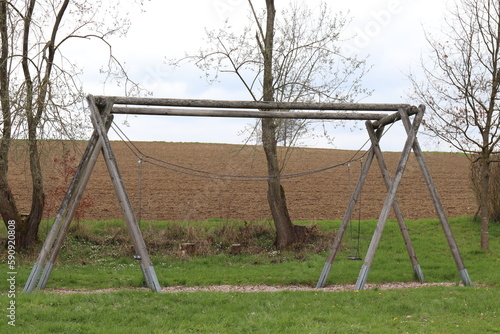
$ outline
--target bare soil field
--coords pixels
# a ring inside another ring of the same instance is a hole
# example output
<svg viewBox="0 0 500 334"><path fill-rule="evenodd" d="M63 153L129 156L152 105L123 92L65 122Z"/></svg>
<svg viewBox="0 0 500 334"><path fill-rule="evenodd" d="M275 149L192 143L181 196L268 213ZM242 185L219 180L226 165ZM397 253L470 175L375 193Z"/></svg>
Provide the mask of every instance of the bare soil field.
<svg viewBox="0 0 500 334"><path fill-rule="evenodd" d="M158 166L157 162L138 164L139 158L122 142L112 142L113 147L124 183L137 214L140 205L140 220L203 220L212 218L254 220L271 218L266 198L267 185L265 181L233 181L218 177L206 178L191 175L193 171L185 168L182 173L171 170L180 168L170 165ZM136 142L136 147L145 155L190 169L229 175L261 176L266 174L265 156L261 147L218 144L148 142ZM344 214L348 199L359 175L362 162L355 162L318 173L283 180L292 220L310 220L341 219ZM444 153L426 153L425 157L447 214L451 217L474 214L477 208L470 188L468 160L463 155ZM42 143L44 172L46 180L46 218L53 218L87 143L75 143L55 141ZM121 218L121 212L104 161L100 158L93 172L84 197L87 204L79 213L80 218L98 220ZM416 161L412 155L405 172L398 196L405 217L409 219L430 218L436 217L433 205ZM355 155L355 151L327 149L294 148L283 170L284 174L300 173L337 165L347 161ZM29 212L30 198L30 175L23 141L16 141L9 167L11 172L10 176L18 206L25 212ZM356 209L355 218L368 219L378 219L387 192L377 165L373 163L362 194L361 209ZM389 152L383 155L392 174L400 157L399 152Z"/></svg>

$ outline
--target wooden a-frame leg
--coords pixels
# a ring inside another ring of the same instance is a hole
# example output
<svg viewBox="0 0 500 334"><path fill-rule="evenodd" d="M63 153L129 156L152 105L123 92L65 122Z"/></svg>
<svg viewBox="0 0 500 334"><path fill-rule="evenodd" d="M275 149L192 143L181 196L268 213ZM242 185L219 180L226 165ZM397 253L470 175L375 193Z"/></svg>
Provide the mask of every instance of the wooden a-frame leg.
<svg viewBox="0 0 500 334"><path fill-rule="evenodd" d="M420 146L417 139L413 144L413 150L417 161L420 167L423 176L432 199L448 244L462 280L465 286L472 286L472 282L466 269L458 247L454 238L445 212L438 193L436 189ZM407 132L410 132L410 121L407 115L402 115L402 121ZM425 108L422 106L418 108Z"/></svg>
<svg viewBox="0 0 500 334"><path fill-rule="evenodd" d="M341 243L346 231L356 205L372 163L374 155L373 149L370 149L367 154L366 161L363 166L352 194L348 203L347 209L333 242L330 253L326 261L319 279L315 288L323 288L331 270L332 265L339 250ZM381 137L382 131L378 131L377 135Z"/></svg>
<svg viewBox="0 0 500 334"><path fill-rule="evenodd" d="M399 203L396 196L393 203L393 209L400 228L414 272L415 276L423 283L425 280L414 249L411 240ZM392 182L389 172L379 145L379 140L376 135L372 122L366 121L366 127L371 141L374 148L375 155L377 159L387 190L389 192Z"/></svg>
<svg viewBox="0 0 500 334"><path fill-rule="evenodd" d="M117 165L116 160L109 141L101 114L93 96L88 96L88 100L91 112L91 117L94 127L98 132L100 137L103 141L103 146L102 150L105 162L107 167L124 217L127 224L127 228L131 236L136 253L140 257L141 267L147 285L152 291L161 292L161 288L151 261L149 257L145 243L137 223L128 195L126 191ZM112 101L108 101L106 108L111 110L112 106ZM102 115L106 115L105 111Z"/></svg>
<svg viewBox="0 0 500 334"><path fill-rule="evenodd" d="M31 292L33 291L48 257L53 249L56 238L60 239L65 237L64 228L71 220L78 204L78 193L83 193L87 183L83 178L84 174L91 172L95 164L91 162L92 156L99 153L100 148L97 147L98 143L98 136L97 131L94 131L83 155L80 163L58 211L53 224L49 232L42 248L25 285L23 292ZM51 268L45 267L43 275L45 282L48 278ZM75 206L74 210L70 209Z"/></svg>
<svg viewBox="0 0 500 334"><path fill-rule="evenodd" d="M92 153L91 159L83 174L79 187L74 199L69 206L67 215L66 216L62 227L52 250L48 261L44 268L36 289L45 289L46 285L56 261L61 248L67 235L71 222L78 207L89 179L98 157L102 148L102 139L99 139Z"/></svg>
<svg viewBox="0 0 500 334"><path fill-rule="evenodd" d="M403 173L411 152L412 147L415 140L416 134L423 117L423 110L420 110L416 116L413 125L410 130L402 152L400 160L392 183L387 195L385 203L383 207L375 230L363 264L355 286L355 290L361 290L364 288L374 256L382 235L390 210L393 206L394 199L395 199L397 190L402 179ZM402 109L399 111L401 115L406 115L406 110Z"/></svg>

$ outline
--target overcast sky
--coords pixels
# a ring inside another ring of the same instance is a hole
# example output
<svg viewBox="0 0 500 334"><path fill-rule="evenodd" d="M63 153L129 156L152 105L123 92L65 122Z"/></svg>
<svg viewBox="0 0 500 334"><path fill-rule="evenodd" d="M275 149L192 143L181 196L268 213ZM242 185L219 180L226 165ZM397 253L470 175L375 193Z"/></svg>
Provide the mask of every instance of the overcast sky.
<svg viewBox="0 0 500 334"><path fill-rule="evenodd" d="M113 40L114 55L123 62L131 78L153 93L157 97L250 100L249 96L238 81L229 75L222 77L220 83L210 85L200 76L204 74L193 66L188 64L174 70L166 64L166 59L179 58L187 52L195 52L202 47L206 28L217 29L228 19L236 26L248 20L248 0L191 0L175 1L151 0L144 5L145 12L133 15L132 26L126 38ZM328 1L333 9L348 13L352 19L344 38L356 35L346 46L348 52L354 52L360 57L369 56L368 64L374 66L363 81L365 87L374 91L372 96L359 102L408 103L409 83L406 77L411 68L418 70L419 60L426 47L423 29L439 29L444 16L446 0L355 0L351 1ZM116 118L118 124L128 123L121 127L131 139L145 141L215 142L222 143L242 143L245 137L238 134L249 123L248 119L157 117L139 117L129 116ZM76 54L84 55L85 73L84 77L85 89L90 94L124 95L122 89L111 85L101 86L103 78L98 75L98 70L106 53L105 49L95 48L91 54L73 49ZM346 128L337 128L331 133L335 138L333 146L322 139L310 139L304 142L304 146L346 149L359 149L368 138L364 130L351 131L355 124L347 124ZM398 123L387 134L381 145L384 150L400 150L405 140L402 125ZM447 149L420 135L421 143L425 150ZM308 0L307 6L315 6L320 1ZM285 1L276 1L278 12ZM265 0L253 1L263 4ZM111 133L112 140L118 138Z"/></svg>

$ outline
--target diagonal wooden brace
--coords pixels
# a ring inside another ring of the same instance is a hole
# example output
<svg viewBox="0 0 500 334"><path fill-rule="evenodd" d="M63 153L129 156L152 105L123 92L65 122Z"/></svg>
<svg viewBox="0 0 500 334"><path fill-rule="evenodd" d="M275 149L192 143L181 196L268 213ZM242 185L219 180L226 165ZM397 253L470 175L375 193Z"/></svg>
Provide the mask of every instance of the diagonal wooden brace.
<svg viewBox="0 0 500 334"><path fill-rule="evenodd" d="M118 200L134 245L134 248L140 260L142 269L146 283L151 290L157 292L161 292L161 288L147 251L145 243L139 228L133 211L132 206L122 180L115 157L110 144L101 114L93 96L88 96L88 100L91 112L91 119L94 126L103 142L102 150L105 162L109 172ZM106 109L112 108L113 101L111 99L106 102Z"/></svg>
<svg viewBox="0 0 500 334"><path fill-rule="evenodd" d="M441 224L444 233L461 278L465 286L472 286L472 282L466 269L458 247L452 233L447 217L436 188L435 187L421 148L417 139L413 144L413 150L417 161L420 167L423 176L432 199ZM402 117L402 121L407 132L411 131L409 118L406 115ZM425 108L423 105L418 108Z"/></svg>
<svg viewBox="0 0 500 334"><path fill-rule="evenodd" d="M83 194L84 189L87 184L96 161L102 147L102 140L99 138L92 155L90 166L88 166L84 172L80 187L75 197L71 202L68 209L68 212L64 220L63 225L59 233L50 255L47 263L44 268L38 284L37 289L41 290L45 288L53 268L54 267L60 250L68 233L71 222L78 207Z"/></svg>
<svg viewBox="0 0 500 334"><path fill-rule="evenodd" d="M415 275L419 280L420 282L424 282L424 277L420 266L418 262L416 254L412 244L410 236L403 216L402 211L396 196L393 203L393 209L399 225L407 250ZM378 163L388 192L392 183L392 181L379 144L379 140L374 130L372 122L366 121L366 126Z"/></svg>
<svg viewBox="0 0 500 334"><path fill-rule="evenodd" d="M363 264L355 286L355 290L361 290L364 288L374 256L382 235L390 211L393 206L394 201L396 197L396 193L403 176L404 170L408 161L414 141L415 141L417 132L422 120L424 112L424 109L420 109L414 119L413 126L411 127L397 167L396 172L389 190L374 233ZM401 108L400 112L401 116L407 116L406 110ZM371 143L374 145L378 145L378 143Z"/></svg>
<svg viewBox="0 0 500 334"><path fill-rule="evenodd" d="M368 152L365 163L364 163L353 192L348 203L347 209L332 245L330 253L328 257L316 286L316 288L323 288L329 275L333 263L340 248L341 242L344 236L356 205L357 203L370 168L374 157L373 146ZM383 135L383 126L377 130L377 135L378 140Z"/></svg>
<svg viewBox="0 0 500 334"><path fill-rule="evenodd" d="M25 285L23 292L32 292L40 277L37 289L44 289L55 262L59 250L65 238L70 224L87 184L91 173L95 165L97 157L102 147L102 143L96 130L94 130L67 192L66 193L47 237ZM108 129L112 120L112 115L109 115L106 121L106 129ZM49 263L46 262L50 256Z"/></svg>

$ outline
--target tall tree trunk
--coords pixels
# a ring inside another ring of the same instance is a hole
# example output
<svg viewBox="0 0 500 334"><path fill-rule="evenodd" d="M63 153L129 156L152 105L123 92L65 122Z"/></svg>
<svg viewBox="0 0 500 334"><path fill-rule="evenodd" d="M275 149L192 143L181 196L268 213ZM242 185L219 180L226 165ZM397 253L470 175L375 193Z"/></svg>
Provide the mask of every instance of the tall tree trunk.
<svg viewBox="0 0 500 334"><path fill-rule="evenodd" d="M20 217L14 197L7 178L8 173L9 153L11 141L12 123L11 107L9 97L9 68L8 64L9 52L8 21L7 17L8 7L7 2L3 1L0 4L0 40L1 44L0 63L0 105L2 112L2 122L3 120L2 136L0 140L0 213L6 226L11 221L20 222Z"/></svg>
<svg viewBox="0 0 500 334"><path fill-rule="evenodd" d="M28 248L36 241L45 203L45 197L41 164L40 163L40 156L38 148L37 131L43 113L46 107L46 102L55 53L56 36L59 29L60 24L69 4L69 0L65 0L61 5L53 27L50 41L47 44L48 54L44 76L38 89L38 95L36 99L34 93L28 66L26 61L27 57L23 59L23 68L25 76L27 96L30 100L26 102L26 110L28 126L29 140L29 153L30 169L32 181L32 203L29 216L22 219L19 227L20 233L18 244L20 248ZM36 1L32 0L25 19L25 31L24 40L26 46L28 44L31 21L31 16L33 12ZM29 101L36 101L35 103L30 103ZM24 54L27 56L27 50Z"/></svg>
<svg viewBox="0 0 500 334"><path fill-rule="evenodd" d="M480 168L480 207L481 229L481 249L489 249L489 199L489 195L490 163L488 158L483 157L480 162L481 163Z"/></svg>
<svg viewBox="0 0 500 334"><path fill-rule="evenodd" d="M278 249L282 249L295 243L302 241L303 237L299 239L299 234L300 230L293 225L289 216L284 188L281 184L279 175L280 171L277 155L275 131L276 125L273 119L262 119L262 135L263 145L267 160L268 172L270 178L268 181L268 191L267 198L274 222L277 234L276 242Z"/></svg>
<svg viewBox="0 0 500 334"><path fill-rule="evenodd" d="M276 244L279 249L283 249L295 243L305 240L305 228L301 226L295 226L290 219L287 206L285 192L280 181L280 171L277 153L276 123L274 119L267 118L262 120L262 141L267 160L268 174L271 178L268 181L268 201L273 218L277 234ZM273 51L274 33L275 11L274 0L266 0L267 12L266 33L264 43L262 50L264 61L263 101L274 101L274 93L272 69L273 65Z"/></svg>
<svg viewBox="0 0 500 334"><path fill-rule="evenodd" d="M36 138L36 128L35 128L29 138L29 151L30 169L32 181L32 202L30 212L27 217L22 217L19 229L21 233L18 242L18 246L23 249L28 248L36 242L40 223L42 219L45 200L45 196L43 182L42 170L40 162L40 156L38 148L38 142Z"/></svg>
<svg viewBox="0 0 500 334"><path fill-rule="evenodd" d="M12 115L9 104L8 75L8 63L3 56L8 54L7 20L8 10L3 0L0 6L0 31L2 39L2 62L0 66L2 111L4 121L2 142L0 146L0 190L2 194L0 201L0 212L6 225L11 220L15 221L16 245L17 249L24 249L33 245L37 238L39 226L43 213L45 198L42 173L37 138L37 130L44 107L45 96L41 95L35 100L35 90L30 71L29 48L29 42L33 12L36 4L36 0L30 0L26 8L26 12L23 18L24 24L22 42L22 58L21 62L24 78L24 109L28 126L28 147L30 167L32 182L32 203L29 215L21 215L17 207L9 185L7 176L8 170L8 155L10 146Z"/></svg>

